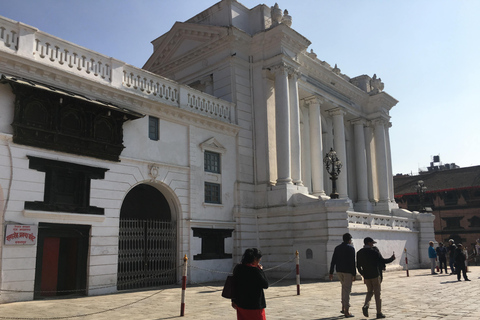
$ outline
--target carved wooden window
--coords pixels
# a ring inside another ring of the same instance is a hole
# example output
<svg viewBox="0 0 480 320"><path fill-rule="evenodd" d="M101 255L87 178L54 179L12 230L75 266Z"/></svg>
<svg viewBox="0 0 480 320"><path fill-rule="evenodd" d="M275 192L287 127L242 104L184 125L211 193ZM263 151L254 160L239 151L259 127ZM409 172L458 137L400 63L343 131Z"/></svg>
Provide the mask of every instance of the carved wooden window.
<svg viewBox="0 0 480 320"><path fill-rule="evenodd" d="M447 217L442 218L446 223L446 227L444 227L444 230L459 229L464 229L461 225L461 221L463 218L463 216L459 216L461 217L451 217L445 218Z"/></svg>
<svg viewBox="0 0 480 320"><path fill-rule="evenodd" d="M228 259L232 258L232 254L228 253L225 253L225 239L232 236L233 229L222 229L200 228L192 228L193 232L193 236L201 238L202 243L201 248L201 253L194 256L194 260L224 259Z"/></svg>
<svg viewBox="0 0 480 320"><path fill-rule="evenodd" d="M65 162L28 156L29 162L29 168L45 172L44 201L25 201L25 209L34 210L63 212L92 214L104 214L104 209L89 205L90 197L90 183L91 179L104 179L104 174L108 169L86 166Z"/></svg>
<svg viewBox="0 0 480 320"><path fill-rule="evenodd" d="M447 206L453 205L457 205L458 203L458 196L456 192L454 191L446 191L443 197L444 199L444 204Z"/></svg>
<svg viewBox="0 0 480 320"><path fill-rule="evenodd" d="M119 161L119 156L123 149L123 122L143 116L135 112L68 92L28 80L4 76L0 77L0 82L9 82L16 97L13 127L13 139L15 143L64 152L93 157L106 160Z"/></svg>

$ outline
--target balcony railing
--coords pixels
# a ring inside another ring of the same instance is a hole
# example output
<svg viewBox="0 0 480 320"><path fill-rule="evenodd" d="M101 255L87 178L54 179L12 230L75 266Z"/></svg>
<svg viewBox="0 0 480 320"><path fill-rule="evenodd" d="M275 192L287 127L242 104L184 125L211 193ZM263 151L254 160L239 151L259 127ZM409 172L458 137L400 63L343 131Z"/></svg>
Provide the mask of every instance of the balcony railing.
<svg viewBox="0 0 480 320"><path fill-rule="evenodd" d="M0 16L0 51L8 52L29 59L53 68L76 74L82 77L132 93L175 107L235 125L235 104L198 91L187 86L181 85L173 81L115 59L87 49L40 31L30 26Z"/></svg>

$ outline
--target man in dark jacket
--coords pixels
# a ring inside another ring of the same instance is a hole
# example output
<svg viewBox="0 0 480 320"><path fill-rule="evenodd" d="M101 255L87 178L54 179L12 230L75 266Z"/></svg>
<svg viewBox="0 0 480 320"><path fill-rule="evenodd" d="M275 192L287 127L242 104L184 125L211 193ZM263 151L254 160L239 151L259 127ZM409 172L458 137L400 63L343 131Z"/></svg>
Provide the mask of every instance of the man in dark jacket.
<svg viewBox="0 0 480 320"><path fill-rule="evenodd" d="M394 253L389 259L384 259L378 251L373 249L375 242L372 238L366 237L364 240L364 247L357 252L357 269L362 276L367 287L367 293L362 311L365 317L368 317L368 310L371 298L375 294L375 298L377 313L377 319L381 318L385 318L381 310L381 265L389 263L396 259Z"/></svg>
<svg viewBox="0 0 480 320"><path fill-rule="evenodd" d="M337 246L334 251L331 262L329 278L333 281L333 276L334 268L336 268L337 275L342 285L342 311L346 318L354 316L349 311L350 306L349 302L352 285L352 283L355 279L356 275L355 260L355 248L351 245L352 237L348 232L343 235L343 243Z"/></svg>
<svg viewBox="0 0 480 320"><path fill-rule="evenodd" d="M458 244L456 249L455 250L454 260L455 262L455 269L457 273L457 280L461 282L461 276L463 273L463 277L465 281L470 281L467 276L466 271L466 267L465 263L466 259L466 256L463 250L464 250L463 246L462 244Z"/></svg>

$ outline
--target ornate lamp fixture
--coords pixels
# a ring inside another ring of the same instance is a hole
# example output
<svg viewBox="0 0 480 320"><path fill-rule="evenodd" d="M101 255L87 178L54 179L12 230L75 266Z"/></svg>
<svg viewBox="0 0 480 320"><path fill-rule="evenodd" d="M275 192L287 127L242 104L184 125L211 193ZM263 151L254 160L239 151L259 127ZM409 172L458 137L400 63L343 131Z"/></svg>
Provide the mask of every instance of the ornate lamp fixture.
<svg viewBox="0 0 480 320"><path fill-rule="evenodd" d="M336 190L336 181L341 171L342 165L341 161L339 160L335 151L334 151L332 147L329 152L326 155L323 161L326 167L327 172L330 174L330 178L332 181L332 192L330 195L331 199L338 199L339 195Z"/></svg>
<svg viewBox="0 0 480 320"><path fill-rule="evenodd" d="M427 188L426 186L425 188L424 182L423 180L419 180L416 185L415 188L420 201L420 212L426 212L426 209L424 205L425 195Z"/></svg>

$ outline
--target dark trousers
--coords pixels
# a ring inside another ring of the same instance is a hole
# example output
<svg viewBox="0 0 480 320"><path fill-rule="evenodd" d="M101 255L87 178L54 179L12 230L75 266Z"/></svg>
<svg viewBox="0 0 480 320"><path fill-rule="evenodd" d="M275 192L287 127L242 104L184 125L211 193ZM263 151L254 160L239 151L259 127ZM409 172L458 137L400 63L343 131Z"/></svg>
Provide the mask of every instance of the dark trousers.
<svg viewBox="0 0 480 320"><path fill-rule="evenodd" d="M454 263L454 259L452 255L449 260L450 268L451 269L451 273L456 273L455 270Z"/></svg>
<svg viewBox="0 0 480 320"><path fill-rule="evenodd" d="M458 266L456 266L457 275L457 279L460 280L461 278L461 272L463 275L464 280L467 280L468 278L466 274L466 267L465 265L461 266L456 265Z"/></svg>
<svg viewBox="0 0 480 320"><path fill-rule="evenodd" d="M447 262L446 257L441 257L437 258L439 259L439 268L441 273L444 268L446 274L447 272L448 274L447 267Z"/></svg>

